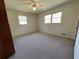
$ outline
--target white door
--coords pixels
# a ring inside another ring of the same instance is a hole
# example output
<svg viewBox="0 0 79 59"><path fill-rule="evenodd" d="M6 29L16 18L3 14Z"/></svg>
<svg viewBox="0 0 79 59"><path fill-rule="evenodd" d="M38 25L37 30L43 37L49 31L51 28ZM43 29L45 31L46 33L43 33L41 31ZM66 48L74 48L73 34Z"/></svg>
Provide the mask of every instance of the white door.
<svg viewBox="0 0 79 59"><path fill-rule="evenodd" d="M74 50L74 59L79 59L79 25L78 27L76 39Z"/></svg>

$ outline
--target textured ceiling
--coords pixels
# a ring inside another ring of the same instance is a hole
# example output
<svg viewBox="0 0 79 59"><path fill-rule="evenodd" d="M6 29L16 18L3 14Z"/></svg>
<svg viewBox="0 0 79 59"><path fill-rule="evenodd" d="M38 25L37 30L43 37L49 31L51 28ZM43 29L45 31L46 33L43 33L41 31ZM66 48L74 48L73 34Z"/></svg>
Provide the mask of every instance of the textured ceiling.
<svg viewBox="0 0 79 59"><path fill-rule="evenodd" d="M71 1L72 0L33 0L37 3L41 6L42 7L40 7L35 11L33 11L30 3L30 0L5 0L5 4L7 8L13 9L18 11L27 12L33 13L37 13L48 10L49 9L53 8L61 4ZM38 3L38 2L39 2L40 3ZM27 3L28 3L28 4L27 5Z"/></svg>

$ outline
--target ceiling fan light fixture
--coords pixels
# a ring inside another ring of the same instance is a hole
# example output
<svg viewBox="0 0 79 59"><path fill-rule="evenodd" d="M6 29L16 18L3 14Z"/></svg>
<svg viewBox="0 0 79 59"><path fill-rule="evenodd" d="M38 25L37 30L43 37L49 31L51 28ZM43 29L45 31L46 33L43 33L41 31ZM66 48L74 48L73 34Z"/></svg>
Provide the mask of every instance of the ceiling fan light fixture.
<svg viewBox="0 0 79 59"><path fill-rule="evenodd" d="M36 11L38 9L35 7L33 7L33 11Z"/></svg>

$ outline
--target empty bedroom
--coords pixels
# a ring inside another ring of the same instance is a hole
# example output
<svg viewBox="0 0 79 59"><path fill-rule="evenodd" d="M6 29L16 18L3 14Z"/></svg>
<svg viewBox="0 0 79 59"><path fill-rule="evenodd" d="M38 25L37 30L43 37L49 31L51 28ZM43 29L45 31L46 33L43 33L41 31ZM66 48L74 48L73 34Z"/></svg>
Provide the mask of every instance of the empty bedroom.
<svg viewBox="0 0 79 59"><path fill-rule="evenodd" d="M1 10L6 10L6 15L2 14L5 12L1 13L3 11L0 11L1 15L3 15L4 16L0 16L1 17L0 19L5 19L5 15L6 17L7 23L3 21L2 22L3 26L1 25L0 26L2 29L0 31L2 34L1 35L3 40L3 38L5 39L1 42L6 42L4 43L0 43L6 48L2 48L7 52L0 52L3 54L0 54L1 55L3 55L3 58L0 59L6 58L4 59L79 59L78 56L77 58L73 58L77 56L73 56L75 55L74 54L74 48L77 35L79 12L79 1L77 0L4 0L5 6L4 6L5 8L1 9L1 7L0 8ZM9 39L11 40L4 40L6 39L10 38ZM4 32L3 34L2 32L4 28ZM1 6L2 6L3 5L1 2ZM7 27L10 29L6 29ZM9 33L8 32L7 30L9 30ZM7 24L9 25L7 26L8 25L4 25ZM0 1L2 2L2 0ZM7 43L7 47L6 45ZM10 36L9 34L10 33Z"/></svg>

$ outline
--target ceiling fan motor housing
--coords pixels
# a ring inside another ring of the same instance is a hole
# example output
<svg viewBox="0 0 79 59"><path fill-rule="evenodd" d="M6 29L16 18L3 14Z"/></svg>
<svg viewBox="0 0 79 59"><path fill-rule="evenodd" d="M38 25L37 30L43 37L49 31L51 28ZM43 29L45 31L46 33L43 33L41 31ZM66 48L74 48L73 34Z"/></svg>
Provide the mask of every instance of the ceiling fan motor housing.
<svg viewBox="0 0 79 59"><path fill-rule="evenodd" d="M36 4L32 4L32 7L36 7Z"/></svg>

